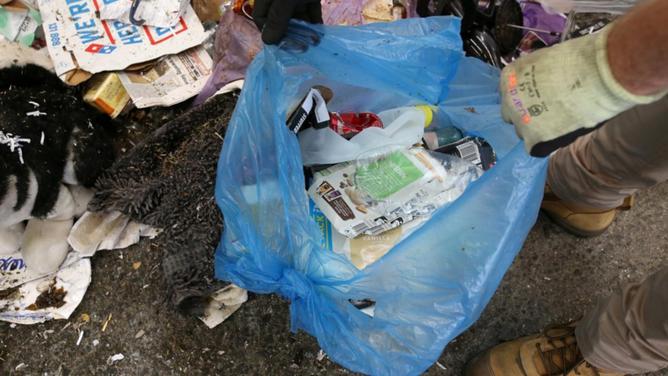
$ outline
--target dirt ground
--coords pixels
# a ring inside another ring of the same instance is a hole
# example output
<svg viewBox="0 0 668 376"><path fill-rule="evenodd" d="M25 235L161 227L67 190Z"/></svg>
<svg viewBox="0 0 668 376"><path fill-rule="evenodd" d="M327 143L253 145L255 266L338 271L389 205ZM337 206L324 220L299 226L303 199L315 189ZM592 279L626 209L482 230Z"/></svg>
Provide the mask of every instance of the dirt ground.
<svg viewBox="0 0 668 376"><path fill-rule="evenodd" d="M0 322L0 375L84 375L93 374L116 375L284 375L345 374L350 373L327 359L318 360L319 347L315 339L303 333L291 334L289 330L288 302L276 296L253 296L236 314L216 329L210 330L197 320L183 316L167 308L159 269L160 253L148 240L130 249L100 253L93 258L93 280L82 303L69 321L55 321L33 326L13 326ZM601 237L588 240L572 237L541 216L493 299L478 322L446 348L438 363L427 372L431 375L460 375L465 362L482 350L499 342L535 332L547 325L576 319L594 304L596 299L622 283L637 281L668 262L668 184L664 184L639 195L637 204L632 211L621 214L610 230ZM125 359L112 363L108 359L115 354L123 354ZM84 334L81 343L76 345L80 329ZM141 267L135 271L132 265L141 261ZM82 315L89 315L89 322L82 321ZM105 331L101 329L111 316Z"/></svg>

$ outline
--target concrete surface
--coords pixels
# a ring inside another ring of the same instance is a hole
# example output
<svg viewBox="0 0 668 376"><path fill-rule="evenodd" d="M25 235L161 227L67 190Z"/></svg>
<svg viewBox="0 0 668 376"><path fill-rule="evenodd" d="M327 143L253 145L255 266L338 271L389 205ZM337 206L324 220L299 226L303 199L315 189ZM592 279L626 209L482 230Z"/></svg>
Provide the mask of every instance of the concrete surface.
<svg viewBox="0 0 668 376"><path fill-rule="evenodd" d="M317 361L319 348L315 340L302 333L293 336L289 331L288 303L275 296L256 296L229 320L215 330L209 330L202 323L165 309L158 269L159 252L146 242L127 250L100 254L93 259L93 281L83 302L69 322L57 321L34 326L12 328L6 323L0 323L0 375L84 375L93 374L116 375L283 375L344 374L349 373L328 360ZM595 239L585 240L570 236L543 217L539 219L524 248L507 274L497 293L478 322L446 348L438 363L428 371L428 375L459 375L465 362L480 351L501 341L536 332L546 325L575 319L594 303L594 299L622 283L639 280L668 261L668 183L638 195L638 205L631 212L622 213L607 234ZM118 353L124 354L124 360L108 365L107 358ZM78 330L84 330L83 342L77 347ZM83 313L90 315L90 322L81 324L80 318ZM100 328L111 313L112 318L104 332ZM143 262L138 271L131 268L135 261Z"/></svg>

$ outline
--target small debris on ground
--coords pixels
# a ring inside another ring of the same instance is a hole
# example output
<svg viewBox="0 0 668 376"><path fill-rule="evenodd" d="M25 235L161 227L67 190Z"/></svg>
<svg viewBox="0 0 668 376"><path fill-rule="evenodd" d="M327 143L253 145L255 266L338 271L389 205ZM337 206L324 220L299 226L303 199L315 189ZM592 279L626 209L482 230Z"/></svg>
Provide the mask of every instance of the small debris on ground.
<svg viewBox="0 0 668 376"><path fill-rule="evenodd" d="M84 331L82 330L80 330L79 333L78 340L77 338L76 346L79 346L80 345L84 335Z"/></svg>
<svg viewBox="0 0 668 376"><path fill-rule="evenodd" d="M112 318L112 314L111 312L105 321L102 326L101 331L104 332L106 331L108 325Z"/></svg>
<svg viewBox="0 0 668 376"><path fill-rule="evenodd" d="M122 360L126 357L123 354L119 353L109 357L107 361L107 364L110 365L114 364L114 363Z"/></svg>

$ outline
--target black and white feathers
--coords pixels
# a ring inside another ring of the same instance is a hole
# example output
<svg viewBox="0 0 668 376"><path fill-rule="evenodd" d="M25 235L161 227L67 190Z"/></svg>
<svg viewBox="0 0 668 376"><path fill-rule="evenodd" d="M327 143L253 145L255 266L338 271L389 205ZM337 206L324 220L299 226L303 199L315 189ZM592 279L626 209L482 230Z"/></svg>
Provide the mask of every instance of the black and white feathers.
<svg viewBox="0 0 668 376"><path fill-rule="evenodd" d="M14 209L18 210L27 203L30 180L30 171L34 174L38 188L30 216L41 218L47 216L56 203L60 184L92 186L97 178L113 161L114 155L108 128L110 121L83 102L76 91L67 87L53 74L44 68L34 65L25 65L0 69L0 129L5 139L13 137L15 146L9 140L0 146L0 199L8 192L10 176L14 176L18 194Z"/></svg>
<svg viewBox="0 0 668 376"><path fill-rule="evenodd" d="M46 50L41 52L6 42L0 42L0 253L11 253L21 249L28 266L43 271L52 271L67 251L66 237L73 218L87 202L84 196L91 194L82 187L92 187L99 175L114 162L114 154L111 139L111 121L83 102L79 90L65 86L52 71Z"/></svg>

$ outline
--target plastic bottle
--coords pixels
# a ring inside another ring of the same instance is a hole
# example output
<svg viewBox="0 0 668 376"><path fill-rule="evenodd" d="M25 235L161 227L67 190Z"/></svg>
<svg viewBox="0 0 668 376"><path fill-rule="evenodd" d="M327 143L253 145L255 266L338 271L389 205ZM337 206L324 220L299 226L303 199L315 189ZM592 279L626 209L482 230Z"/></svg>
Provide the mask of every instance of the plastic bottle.
<svg viewBox="0 0 668 376"><path fill-rule="evenodd" d="M433 111L431 107L426 105L421 105L417 106L412 106L395 108L378 113L378 116L387 128L390 124L394 127L409 123L418 122L423 124L426 129L433 121Z"/></svg>
<svg viewBox="0 0 668 376"><path fill-rule="evenodd" d="M458 141L462 139L464 135L461 130L452 126L448 126L450 127L439 128L424 134L424 140L428 149L431 150L435 150L441 147Z"/></svg>

